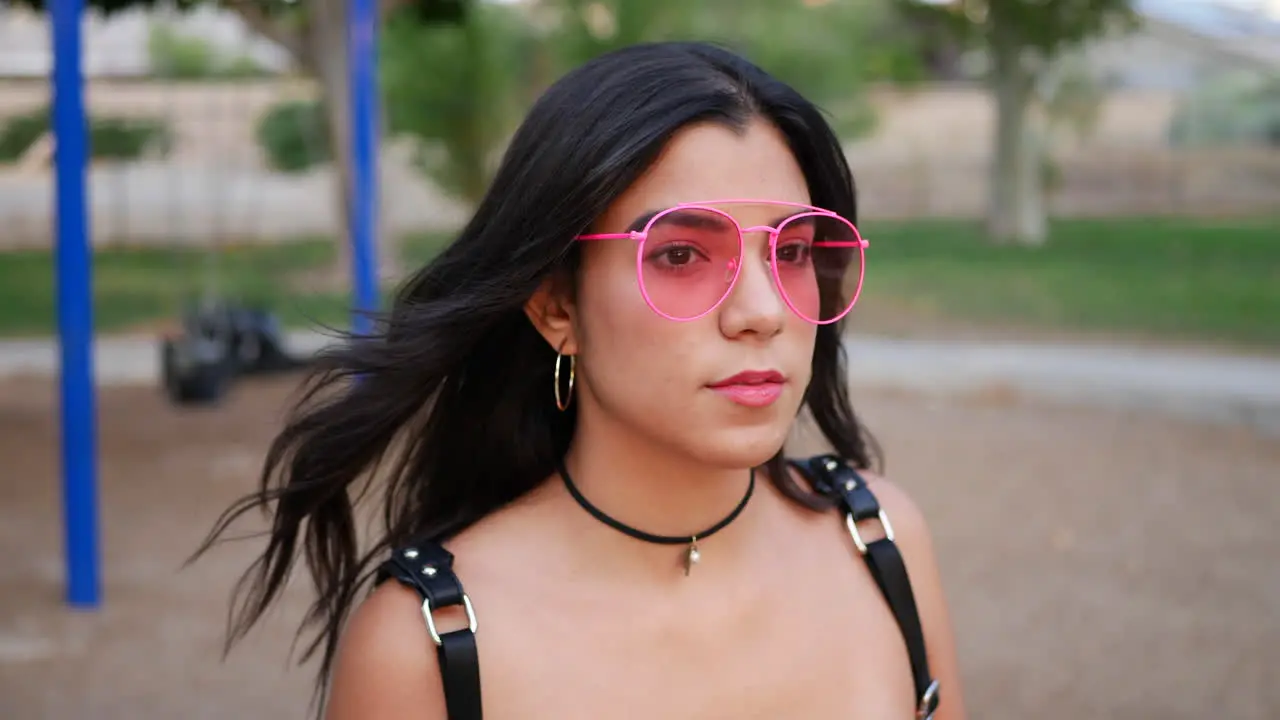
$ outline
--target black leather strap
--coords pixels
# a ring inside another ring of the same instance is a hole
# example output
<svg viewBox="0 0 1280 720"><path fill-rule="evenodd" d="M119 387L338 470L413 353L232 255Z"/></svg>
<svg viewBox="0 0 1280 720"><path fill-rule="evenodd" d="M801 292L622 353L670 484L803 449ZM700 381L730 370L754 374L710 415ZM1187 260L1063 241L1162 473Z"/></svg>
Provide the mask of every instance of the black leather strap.
<svg viewBox="0 0 1280 720"><path fill-rule="evenodd" d="M482 710L478 655L475 637L475 616L462 585L452 568L453 555L436 543L422 542L396 549L378 569L375 582L380 583L390 578L417 591L423 602L423 614L432 640L436 645L449 720L482 720ZM460 605L466 610L468 627L444 633L437 632L432 613L440 608Z"/></svg>
<svg viewBox="0 0 1280 720"><path fill-rule="evenodd" d="M939 685L932 677L928 665L924 636L906 565L894 540L891 524L864 479L841 458L831 455L821 455L792 463L813 482L817 490L836 499L846 516L846 523L856 548L864 558L874 579L886 600L901 630L909 655L917 703L917 719L931 718L939 703ZM864 542L856 523L876 518L882 523L885 536L870 542Z"/></svg>

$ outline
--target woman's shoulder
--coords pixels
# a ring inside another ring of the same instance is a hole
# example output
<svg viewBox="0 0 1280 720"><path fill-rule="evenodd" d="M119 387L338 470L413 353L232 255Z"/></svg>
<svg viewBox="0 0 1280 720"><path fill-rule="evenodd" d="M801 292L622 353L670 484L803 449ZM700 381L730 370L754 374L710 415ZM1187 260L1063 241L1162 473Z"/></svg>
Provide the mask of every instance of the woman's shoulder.
<svg viewBox="0 0 1280 720"><path fill-rule="evenodd" d="M889 520L895 535L895 540L906 556L932 546L932 537L926 517L920 507L907 489L886 477L870 471L860 470L859 474Z"/></svg>
<svg viewBox="0 0 1280 720"><path fill-rule="evenodd" d="M964 705L958 670L954 632L944 589L932 531L924 513L907 489L879 474L865 470L856 470L858 475L883 512L883 516L857 523L863 542L870 542L891 533L908 573L933 675L940 683L946 699L936 717L949 720L964 717Z"/></svg>
<svg viewBox="0 0 1280 720"><path fill-rule="evenodd" d="M501 657L513 630L510 618L525 607L508 590L517 586L536 596L539 592L537 565L540 493L536 491L526 498L497 511L441 542L418 541L392 548L384 558L376 588L355 608L343 632L332 676L328 719L397 717L446 718L441 664L423 613L423 599L412 576L427 567L441 568L430 576L444 584L447 607L437 607L430 615L439 635L467 628L469 620L479 614L480 623L490 629L485 646L495 657ZM463 604L457 591L467 598Z"/></svg>
<svg viewBox="0 0 1280 720"><path fill-rule="evenodd" d="M423 592L431 589L443 595L433 595L432 621L439 636L466 628L471 617L470 595L478 590L492 612L493 578L504 578L496 584L503 587L515 569L507 560L520 526L517 514L504 509L442 542L422 541L391 548L379 569L377 586L354 610L343 631L333 671L327 717L332 720L411 716L430 719L447 717L440 661L423 609ZM427 589L418 590L420 579Z"/></svg>
<svg viewBox="0 0 1280 720"><path fill-rule="evenodd" d="M824 477L815 478L818 492L836 499L840 512L856 514L856 522L852 528L847 528L855 540L866 544L889 535L898 548L911 574L914 586L918 576L921 586L916 594L929 594L937 590L931 580L937 577L937 563L930 524L920 506L907 488L882 474L869 469L855 468L851 463L832 456L819 456L801 462L814 476L817 463L826 463L829 471ZM822 485L823 479L835 482L836 487ZM849 479L856 480L856 485L846 484Z"/></svg>
<svg viewBox="0 0 1280 720"><path fill-rule="evenodd" d="M325 717L335 720L350 718L387 718L408 716L443 719L447 716L439 676L438 661L427 633L421 610L422 602L416 592L393 580L380 583L354 610L342 633L331 677Z"/></svg>

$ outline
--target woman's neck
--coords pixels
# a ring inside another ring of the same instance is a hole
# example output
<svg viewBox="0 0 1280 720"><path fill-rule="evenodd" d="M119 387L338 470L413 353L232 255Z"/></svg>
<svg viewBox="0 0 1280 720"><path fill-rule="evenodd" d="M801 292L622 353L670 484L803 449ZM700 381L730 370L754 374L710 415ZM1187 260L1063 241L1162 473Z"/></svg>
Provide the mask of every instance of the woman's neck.
<svg viewBox="0 0 1280 720"><path fill-rule="evenodd" d="M724 468L702 463L649 439L608 427L606 423L582 423L565 460L565 467L581 495L597 509L618 522L642 532L660 536L691 537L721 522L740 505L749 487L750 468ZM671 562L674 568L686 547L654 544L628 536L592 517L586 509L576 508L583 521L599 528L582 528L593 535L594 550L614 557L625 555L646 561ZM712 539L698 541L703 553L710 551L722 557L753 519L750 505ZM577 505L566 490L564 499ZM757 486L764 482L764 477L756 477Z"/></svg>
<svg viewBox="0 0 1280 720"><path fill-rule="evenodd" d="M615 520L643 532L655 535L685 537L695 535L721 521L739 505L747 491L751 474L749 469L714 469L699 465L634 459L617 454L602 457L586 452L571 450L565 462L565 469L572 475L572 482L589 503Z"/></svg>

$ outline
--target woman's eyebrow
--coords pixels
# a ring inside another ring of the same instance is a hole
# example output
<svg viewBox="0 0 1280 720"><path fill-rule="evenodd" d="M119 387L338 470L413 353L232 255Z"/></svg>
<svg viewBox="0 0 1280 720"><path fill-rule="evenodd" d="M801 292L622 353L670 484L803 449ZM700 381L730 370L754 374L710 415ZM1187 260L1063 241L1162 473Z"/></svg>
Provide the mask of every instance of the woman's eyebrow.
<svg viewBox="0 0 1280 720"><path fill-rule="evenodd" d="M652 218L658 214L662 210L652 210L644 213L636 218L629 226L626 232L637 232L642 231Z"/></svg>
<svg viewBox="0 0 1280 720"><path fill-rule="evenodd" d="M628 227L626 232L639 232L643 230L653 218L664 210L650 210L636 217ZM803 214L803 210L782 215L776 218L770 223L770 227L776 228L783 223L799 214ZM812 216L803 218L800 222L812 224L815 219Z"/></svg>

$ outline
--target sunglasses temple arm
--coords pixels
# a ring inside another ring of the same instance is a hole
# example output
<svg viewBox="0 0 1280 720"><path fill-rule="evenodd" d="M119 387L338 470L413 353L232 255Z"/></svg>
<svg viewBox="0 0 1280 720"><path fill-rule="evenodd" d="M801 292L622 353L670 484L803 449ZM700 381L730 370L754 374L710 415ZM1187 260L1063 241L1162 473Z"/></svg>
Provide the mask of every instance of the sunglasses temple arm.
<svg viewBox="0 0 1280 720"><path fill-rule="evenodd" d="M814 245L821 247L858 247L865 248L869 246L869 241L865 240L847 242L837 241L823 241L815 242Z"/></svg>

